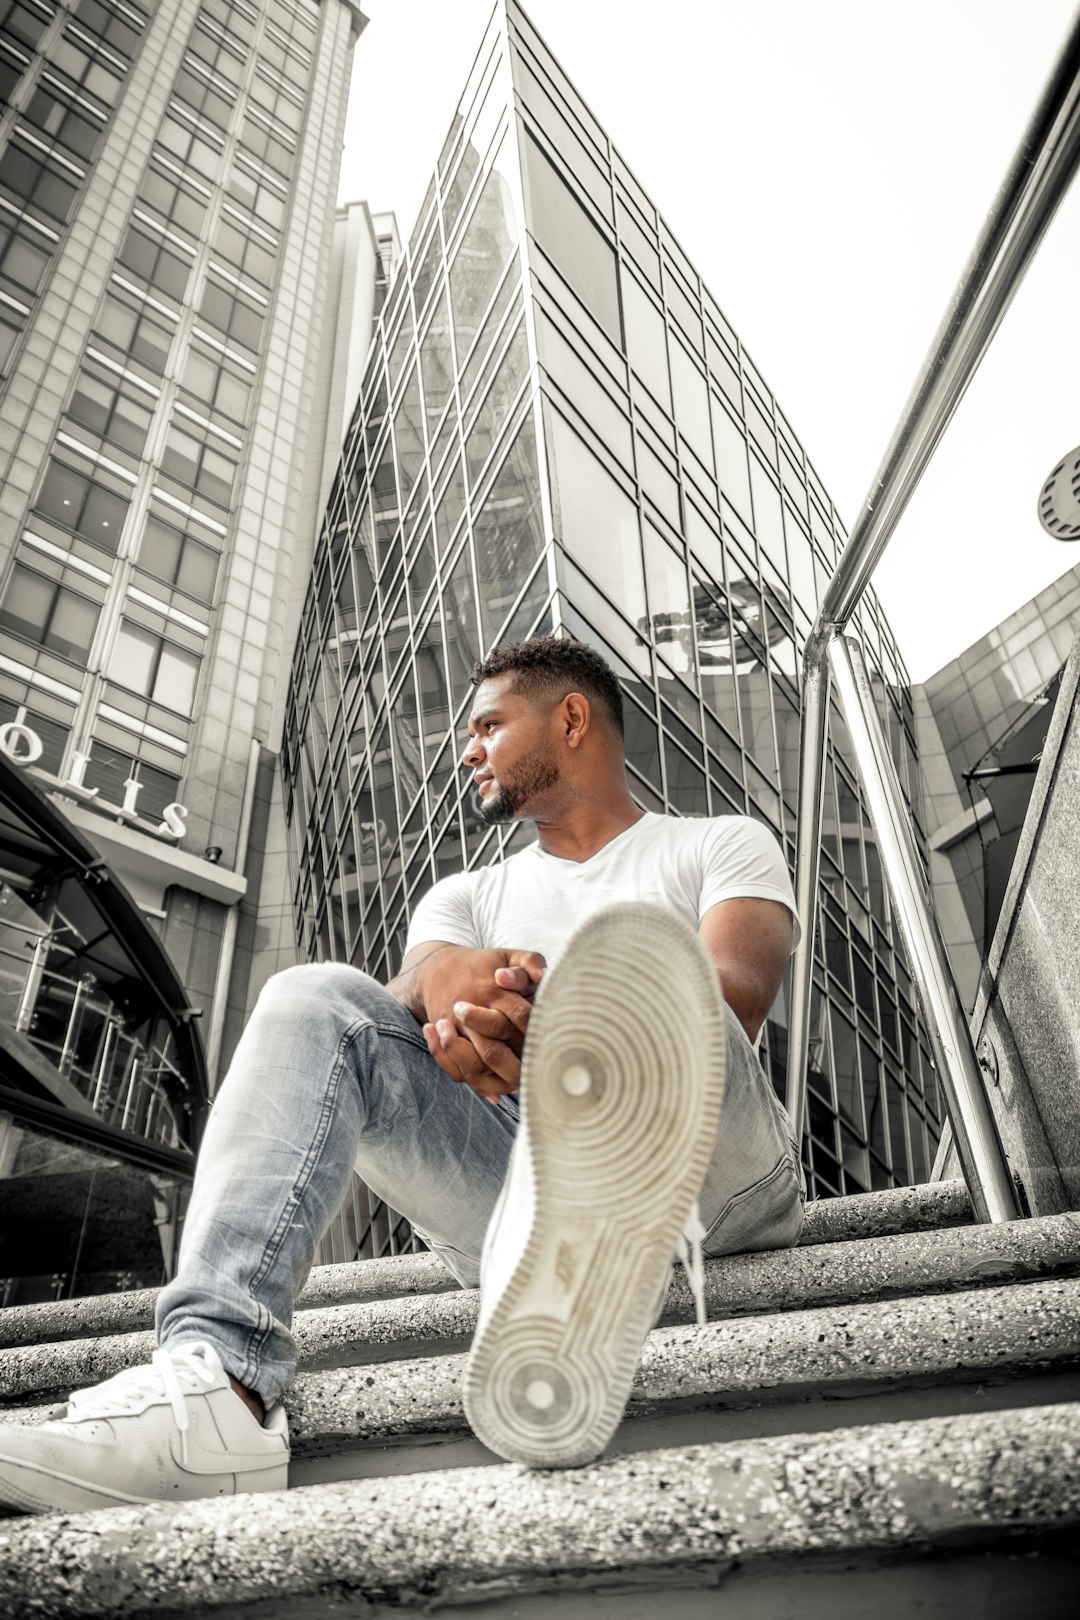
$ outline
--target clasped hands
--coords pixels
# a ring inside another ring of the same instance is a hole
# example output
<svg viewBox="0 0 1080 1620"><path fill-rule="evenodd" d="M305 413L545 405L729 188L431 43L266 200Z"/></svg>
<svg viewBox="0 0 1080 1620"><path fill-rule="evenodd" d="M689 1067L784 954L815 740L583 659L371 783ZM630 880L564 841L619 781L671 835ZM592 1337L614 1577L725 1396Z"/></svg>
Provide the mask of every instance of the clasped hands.
<svg viewBox="0 0 1080 1620"><path fill-rule="evenodd" d="M519 1088L521 1052L535 992L545 968L544 958L537 952L514 950L473 950L450 948L435 953L422 964L424 1005L429 1019L421 1025L431 1056L452 1079L468 1085L493 1105L499 1096Z"/></svg>

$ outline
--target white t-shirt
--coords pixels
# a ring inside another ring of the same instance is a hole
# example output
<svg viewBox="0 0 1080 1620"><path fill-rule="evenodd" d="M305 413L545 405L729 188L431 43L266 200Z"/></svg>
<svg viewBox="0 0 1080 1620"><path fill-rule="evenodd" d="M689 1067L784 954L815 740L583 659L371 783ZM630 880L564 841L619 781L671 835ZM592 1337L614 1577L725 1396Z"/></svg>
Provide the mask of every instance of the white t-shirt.
<svg viewBox="0 0 1080 1620"><path fill-rule="evenodd" d="M696 930L706 912L720 901L744 896L776 900L791 909L797 942L799 928L791 882L782 851L771 832L750 817L680 818L648 812L583 863L552 856L535 843L505 861L441 879L418 903L409 926L406 951L432 940L469 947L540 951L550 968L571 935L586 918L614 902L645 899L670 908Z"/></svg>

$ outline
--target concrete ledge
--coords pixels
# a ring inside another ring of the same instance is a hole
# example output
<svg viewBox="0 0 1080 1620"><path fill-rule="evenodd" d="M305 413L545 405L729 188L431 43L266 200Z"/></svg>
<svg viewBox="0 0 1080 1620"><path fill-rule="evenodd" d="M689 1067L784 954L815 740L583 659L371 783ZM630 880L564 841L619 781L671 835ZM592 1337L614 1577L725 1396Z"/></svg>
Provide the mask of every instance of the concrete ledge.
<svg viewBox="0 0 1080 1620"><path fill-rule="evenodd" d="M1067 1275L1080 1270L1080 1216L1072 1214L993 1226L977 1226L719 1258L706 1261L706 1303L711 1320L774 1312L796 1312L808 1306L984 1288L990 1284ZM305 1311L293 1323L301 1367L383 1362L424 1346L433 1354L465 1348L475 1329L479 1298L476 1289ZM35 1396L59 1397L150 1358L153 1334L143 1332L0 1350L0 1402ZM692 1321L694 1303L681 1268L677 1269L661 1321Z"/></svg>
<svg viewBox="0 0 1080 1620"><path fill-rule="evenodd" d="M597 1576L633 1578L693 1566L706 1584L733 1560L763 1568L792 1556L984 1543L1015 1531L1059 1530L1080 1523L1080 1410L1072 1405L855 1428L835 1433L657 1451L554 1475L501 1466L186 1504L105 1510L77 1517L51 1516L14 1522L0 1537L0 1613L63 1616L135 1616L158 1612L211 1614L262 1601L282 1612L305 1597L343 1605L348 1599L427 1609L450 1602L594 1584Z"/></svg>
<svg viewBox="0 0 1080 1620"><path fill-rule="evenodd" d="M972 1214L967 1192L961 1179L811 1203L807 1208L800 1246L838 1243L905 1232L920 1232L971 1223ZM157 1288L0 1309L0 1348L147 1330L153 1327ZM313 1270L297 1304L300 1310L458 1290L458 1285L435 1255L424 1253L321 1267Z"/></svg>
<svg viewBox="0 0 1080 1620"><path fill-rule="evenodd" d="M156 1302L161 1289L153 1288L0 1309L0 1347L147 1330L153 1327ZM459 1285L435 1254L427 1252L314 1268L297 1304L300 1309L457 1290Z"/></svg>
<svg viewBox="0 0 1080 1620"><path fill-rule="evenodd" d="M653 1330L646 1341L626 1416L631 1419L688 1402L719 1407L806 1401L830 1394L849 1396L934 1380L935 1384L1023 1376L1048 1368L1059 1369L1079 1362L1080 1281L1070 1280L954 1297L932 1297L894 1307L877 1304L809 1311L799 1315ZM339 1449L343 1443L465 1431L461 1392L466 1356L453 1356L299 1375L285 1398L296 1455Z"/></svg>
<svg viewBox="0 0 1080 1620"><path fill-rule="evenodd" d="M936 1385L1027 1377L1046 1370L1061 1371L1080 1364L1080 1281L1072 1279L986 1290L978 1295L933 1296L896 1305L879 1303L819 1309L794 1315L655 1329L646 1340L627 1411L628 1420L688 1405L715 1408L791 1404L828 1396L849 1398L932 1382ZM359 1442L468 1433L461 1398L466 1355L452 1355L298 1374L285 1398L295 1456L334 1453ZM50 1408L32 1407L0 1413L0 1423L43 1421Z"/></svg>

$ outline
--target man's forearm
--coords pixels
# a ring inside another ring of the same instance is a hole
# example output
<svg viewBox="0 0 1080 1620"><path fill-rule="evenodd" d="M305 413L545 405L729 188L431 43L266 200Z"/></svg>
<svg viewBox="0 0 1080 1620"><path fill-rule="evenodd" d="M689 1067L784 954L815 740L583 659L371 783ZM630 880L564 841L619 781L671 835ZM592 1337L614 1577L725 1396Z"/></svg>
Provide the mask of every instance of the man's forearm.
<svg viewBox="0 0 1080 1620"><path fill-rule="evenodd" d="M451 945L441 945L432 950L410 967L404 969L386 985L386 989L422 1024L428 1021L429 1015L425 999L423 980L424 970L434 957L448 950L459 948Z"/></svg>

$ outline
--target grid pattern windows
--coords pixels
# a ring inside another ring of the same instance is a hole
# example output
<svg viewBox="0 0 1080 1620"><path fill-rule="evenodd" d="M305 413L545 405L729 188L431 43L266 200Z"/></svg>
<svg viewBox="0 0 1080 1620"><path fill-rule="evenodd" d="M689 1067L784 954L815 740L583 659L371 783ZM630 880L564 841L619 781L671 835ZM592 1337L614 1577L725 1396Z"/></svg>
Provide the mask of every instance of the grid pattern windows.
<svg viewBox="0 0 1080 1620"><path fill-rule="evenodd" d="M251 212L264 228L268 226L277 231L283 223L286 209L287 190L280 177L267 171L262 171L260 165L238 153L226 183L227 195Z"/></svg>
<svg viewBox="0 0 1080 1620"><path fill-rule="evenodd" d="M138 210L143 216L148 215L160 230L178 234L192 249L199 238L211 196L210 190L176 169L159 155L152 160L141 186Z"/></svg>
<svg viewBox="0 0 1080 1620"><path fill-rule="evenodd" d="M0 37L9 38L31 52L35 51L43 34L50 25L56 13L54 7L41 0L3 0L0 4Z"/></svg>
<svg viewBox="0 0 1080 1620"><path fill-rule="evenodd" d="M125 618L118 629L107 669L109 679L131 691L179 714L191 714L200 660L195 653L142 626Z"/></svg>
<svg viewBox="0 0 1080 1620"><path fill-rule="evenodd" d="M132 583L146 594L193 617L203 614L213 601L220 562L220 544L210 532L191 519L186 523L174 512L167 513L152 506L144 522L138 545Z"/></svg>
<svg viewBox="0 0 1080 1620"><path fill-rule="evenodd" d="M210 423L234 434L246 421L254 378L253 367L201 340L196 332L191 341L182 370L179 400L191 410L209 419Z"/></svg>
<svg viewBox="0 0 1080 1620"><path fill-rule="evenodd" d="M106 48L102 41L96 41L77 25L72 24L50 51L50 63L61 71L69 85L108 107L114 106L129 65L127 59Z"/></svg>
<svg viewBox="0 0 1080 1620"><path fill-rule="evenodd" d="M96 551L115 555L131 499L131 486L101 466L92 466L69 450L56 450L48 461L31 515L31 522L40 516L74 539L88 543L92 550L84 555L92 557Z"/></svg>
<svg viewBox="0 0 1080 1620"><path fill-rule="evenodd" d="M46 70L41 76L26 108L25 120L37 132L55 142L64 154L84 163L91 159L103 132L108 110L61 74Z"/></svg>
<svg viewBox="0 0 1080 1620"><path fill-rule="evenodd" d="M304 111L302 103L291 90L269 79L259 71L253 79L249 89L250 100L266 117L271 124L278 126L294 138L299 132L303 123Z"/></svg>
<svg viewBox="0 0 1080 1620"><path fill-rule="evenodd" d="M78 0L72 8L74 17L94 38L101 41L113 51L125 57L132 57L136 49L141 31L145 26L146 14L126 0L122 7L114 7L103 0ZM141 17L143 21L141 25L135 20Z"/></svg>
<svg viewBox="0 0 1080 1620"><path fill-rule="evenodd" d="M156 389L99 355L92 348L87 351L67 407L67 416L88 429L97 437L139 458L142 454L157 403L158 394Z"/></svg>
<svg viewBox="0 0 1080 1620"><path fill-rule="evenodd" d="M164 374L176 328L160 309L149 307L134 294L114 281L103 299L94 322L94 337L99 346L129 367L142 372L152 378L161 378Z"/></svg>
<svg viewBox="0 0 1080 1620"><path fill-rule="evenodd" d="M181 103L174 102L169 113L163 120L158 133L158 143L176 159L188 166L206 181L213 182L218 178L223 147L222 133L197 123L194 115L185 110Z"/></svg>
<svg viewBox="0 0 1080 1620"><path fill-rule="evenodd" d="M229 38L242 48L250 45L258 27L258 14L252 7L229 0L203 0L200 12L200 24L209 33L219 32L221 36Z"/></svg>
<svg viewBox="0 0 1080 1620"><path fill-rule="evenodd" d="M17 205L31 209L60 224L65 223L73 201L82 183L84 172L80 167L52 154L49 149L16 127L6 148L0 155L0 193Z"/></svg>
<svg viewBox="0 0 1080 1620"><path fill-rule="evenodd" d="M226 510L230 506L240 446L239 440L213 427L203 419L179 406L177 415L169 426L161 460L162 470L205 499Z"/></svg>
<svg viewBox="0 0 1080 1620"><path fill-rule="evenodd" d="M172 233L166 238L147 217L143 220L135 219L127 231L118 256L118 262L129 272L140 278L147 286L181 304L184 299L193 267L193 249Z"/></svg>
<svg viewBox="0 0 1080 1620"><path fill-rule="evenodd" d="M296 138L276 125L272 119L260 109L251 106L247 111L241 127L240 140L242 146L269 169L286 178L291 175L295 159Z"/></svg>
<svg viewBox="0 0 1080 1620"><path fill-rule="evenodd" d="M85 668L100 610L100 593L95 600L79 587L83 583L73 571L44 557L35 557L31 563L21 557L16 559L8 579L0 607L0 621L7 630L35 645L40 645Z"/></svg>
<svg viewBox="0 0 1080 1620"><path fill-rule="evenodd" d="M22 303L35 296L41 285L58 238L54 230L27 214L18 215L0 204L0 291Z"/></svg>
<svg viewBox="0 0 1080 1620"><path fill-rule="evenodd" d="M214 328L228 344L256 353L261 343L267 300L253 289L244 289L224 272L210 268L198 310L200 320Z"/></svg>
<svg viewBox="0 0 1080 1620"><path fill-rule="evenodd" d="M771 392L677 241L523 16L510 4L510 62L500 64L496 33L485 39L433 177L404 263L388 293L320 536L292 671L282 758L301 936L311 956L353 961L383 979L398 969L410 906L437 877L504 856L532 838L531 828L490 828L479 819L458 767L471 663L494 644L555 625L600 647L619 674L627 703L627 758L634 794L644 807L684 815L748 814L770 826L793 862L802 648L845 533L826 492ZM885 897L879 858L842 727L835 725L829 758L806 1160L817 1193L862 1191L925 1177L941 1120L941 1103ZM858 618L897 764L922 836L908 680L889 628L872 596ZM786 1063L786 991L767 1022L762 1053L780 1087Z"/></svg>

